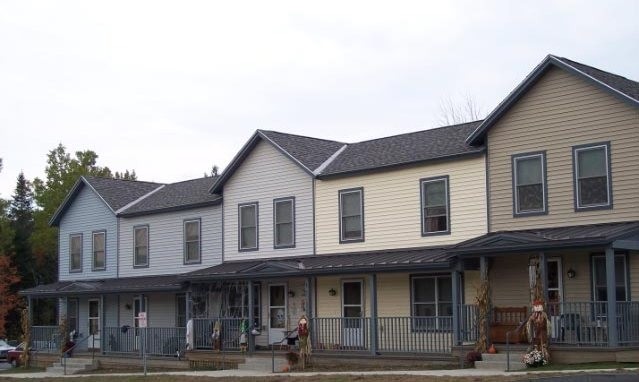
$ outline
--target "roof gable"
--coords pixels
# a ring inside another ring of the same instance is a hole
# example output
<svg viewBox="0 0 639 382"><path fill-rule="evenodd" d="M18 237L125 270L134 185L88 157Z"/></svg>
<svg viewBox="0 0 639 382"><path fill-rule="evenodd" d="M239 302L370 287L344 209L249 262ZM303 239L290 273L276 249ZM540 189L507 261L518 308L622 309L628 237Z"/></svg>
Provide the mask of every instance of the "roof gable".
<svg viewBox="0 0 639 382"><path fill-rule="evenodd" d="M233 175L256 146L262 140L268 143L310 175L314 177L314 171L321 166L339 150L345 145L339 142L272 131L261 130L257 130L236 155L210 189L211 193L221 193L224 185Z"/></svg>
<svg viewBox="0 0 639 382"><path fill-rule="evenodd" d="M477 145L482 143L489 129L528 92L549 69L553 67L559 68L579 77L601 89L610 93L622 100L634 106L639 107L639 82L634 81L618 75L607 72L561 57L549 55L512 91L467 138L466 142L471 145Z"/></svg>
<svg viewBox="0 0 639 382"><path fill-rule="evenodd" d="M108 208L115 215L118 210L163 185L157 183L117 179L86 176L81 176L73 186L50 220L48 225L57 226L64 215L83 188L88 187Z"/></svg>

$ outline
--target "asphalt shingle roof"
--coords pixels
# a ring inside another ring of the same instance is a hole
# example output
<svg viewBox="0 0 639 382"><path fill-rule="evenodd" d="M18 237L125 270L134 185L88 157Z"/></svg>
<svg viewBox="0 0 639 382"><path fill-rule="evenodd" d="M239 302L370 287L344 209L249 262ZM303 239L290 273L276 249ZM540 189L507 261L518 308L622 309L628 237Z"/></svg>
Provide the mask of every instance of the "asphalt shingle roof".
<svg viewBox="0 0 639 382"><path fill-rule="evenodd" d="M356 172L420 162L448 157L475 153L483 151L483 146L471 146L465 142L466 138L482 121L475 121L467 123L442 127L410 133L382 138L351 144L342 152L321 172L320 177L324 176Z"/></svg>
<svg viewBox="0 0 639 382"><path fill-rule="evenodd" d="M161 186L160 183L126 180L121 179L105 178L89 176L85 176L86 181L91 185L111 208L116 211L146 194Z"/></svg>
<svg viewBox="0 0 639 382"><path fill-rule="evenodd" d="M64 295L111 293L124 293L137 292L160 291L169 291L180 290L183 282L179 279L179 275L163 275L161 276L150 276L95 280L69 281L59 281L54 283L41 285L21 291L20 294L25 295L40 296L53 295L57 296Z"/></svg>
<svg viewBox="0 0 639 382"><path fill-rule="evenodd" d="M168 184L138 202L125 210L119 215L124 216L132 216L146 214L163 211L168 211L210 205L221 202L221 196L216 194L212 194L208 191L218 177L203 177L186 181Z"/></svg>
<svg viewBox="0 0 639 382"><path fill-rule="evenodd" d="M385 269L416 269L439 268L448 266L451 258L443 247L430 247L426 248L416 248L385 250L324 255L319 255L291 258L275 258L260 260L228 261L218 265L184 274L180 278L187 280L205 279L210 277L229 278L271 275L275 276L332 273L349 272L375 269L381 271Z"/></svg>
<svg viewBox="0 0 639 382"><path fill-rule="evenodd" d="M558 59L586 74L600 81L626 95L638 101L639 101L639 82L631 80L622 76L608 72L562 57L555 57Z"/></svg>
<svg viewBox="0 0 639 382"><path fill-rule="evenodd" d="M342 147L344 143L335 141L309 137L273 131L261 130L259 131L301 163L310 170L314 171Z"/></svg>

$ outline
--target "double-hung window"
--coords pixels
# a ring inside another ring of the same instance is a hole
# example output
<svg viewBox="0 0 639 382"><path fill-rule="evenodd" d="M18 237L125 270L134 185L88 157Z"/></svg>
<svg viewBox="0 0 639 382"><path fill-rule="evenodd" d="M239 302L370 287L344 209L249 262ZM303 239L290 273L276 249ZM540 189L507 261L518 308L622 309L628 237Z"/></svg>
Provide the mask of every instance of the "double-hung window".
<svg viewBox="0 0 639 382"><path fill-rule="evenodd" d="M421 192L422 226L422 235L443 234L450 233L449 193L448 186L448 176L424 179L420 181Z"/></svg>
<svg viewBox="0 0 639 382"><path fill-rule="evenodd" d="M94 232L92 241L93 253L93 270L102 270L106 269L106 232L103 231L99 232Z"/></svg>
<svg viewBox="0 0 639 382"><path fill-rule="evenodd" d="M201 260L200 237L201 239L200 221L199 219L185 220L183 229L184 235L184 263L187 264L195 263L199 263Z"/></svg>
<svg viewBox="0 0 639 382"><path fill-rule="evenodd" d="M258 202L253 203L242 204L238 206L239 224L239 235L238 246L240 251L249 251L258 249Z"/></svg>
<svg viewBox="0 0 639 382"><path fill-rule="evenodd" d="M595 301L607 301L607 289L606 266L605 255L596 255L592 257L592 274L593 278L592 282L593 288L593 294ZM627 270L626 255L622 254L616 254L614 263L615 273L615 288L616 301L626 301L628 294L626 276Z"/></svg>
<svg viewBox="0 0 639 382"><path fill-rule="evenodd" d="M70 272L82 272L82 263L83 241L83 234L72 234L69 238L69 266Z"/></svg>
<svg viewBox="0 0 639 382"><path fill-rule="evenodd" d="M441 276L416 276L411 278L412 298L412 302L413 330L440 329L450 329L448 317L451 317L453 312L452 299L452 277L443 275Z"/></svg>
<svg viewBox="0 0 639 382"><path fill-rule="evenodd" d="M513 190L513 196L514 216L536 215L547 213L546 160L544 151L543 152L520 154L512 156Z"/></svg>
<svg viewBox="0 0 639 382"><path fill-rule="evenodd" d="M577 146L573 147L574 184L575 198L575 207L576 211L594 208L611 208L612 204L612 187L610 165L610 142L605 142L596 144Z"/></svg>
<svg viewBox="0 0 639 382"><path fill-rule="evenodd" d="M361 188L354 189L340 190L339 193L339 210L340 218L339 222L340 230L340 242L342 243L364 241L363 202L363 189Z"/></svg>
<svg viewBox="0 0 639 382"><path fill-rule="evenodd" d="M149 226L140 226L134 228L134 267L144 267L149 265Z"/></svg>
<svg viewBox="0 0 639 382"><path fill-rule="evenodd" d="M273 200L274 238L274 248L290 248L295 246L295 209L294 198L283 198Z"/></svg>

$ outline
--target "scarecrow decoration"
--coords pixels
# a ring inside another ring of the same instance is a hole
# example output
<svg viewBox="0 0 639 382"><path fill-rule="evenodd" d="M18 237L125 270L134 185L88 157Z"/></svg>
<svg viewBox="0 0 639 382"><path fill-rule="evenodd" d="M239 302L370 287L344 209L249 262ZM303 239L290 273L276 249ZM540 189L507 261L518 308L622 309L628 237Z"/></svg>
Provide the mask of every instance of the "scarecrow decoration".
<svg viewBox="0 0 639 382"><path fill-rule="evenodd" d="M298 322L298 329L297 327L299 342L300 356L302 364L302 369L304 369L306 362L310 359L311 351L312 351L311 344L311 340L309 336L309 331L308 320L306 316L302 315Z"/></svg>
<svg viewBox="0 0 639 382"><path fill-rule="evenodd" d="M244 319L243 319L240 324L239 328L240 332L240 336L239 340L240 348L241 352L244 353L247 351L248 345L248 333L249 325L248 320Z"/></svg>
<svg viewBox="0 0 639 382"><path fill-rule="evenodd" d="M220 352L222 349L221 327L221 325L220 321L216 321L213 327L211 338L212 347L214 351Z"/></svg>
<svg viewBox="0 0 639 382"><path fill-rule="evenodd" d="M529 318L526 324L526 327L528 339L532 346L532 348L540 351L546 361L550 361L550 355L548 351L548 334L551 329L551 324L548 316L544 310L544 302L537 298L533 303L532 313Z"/></svg>

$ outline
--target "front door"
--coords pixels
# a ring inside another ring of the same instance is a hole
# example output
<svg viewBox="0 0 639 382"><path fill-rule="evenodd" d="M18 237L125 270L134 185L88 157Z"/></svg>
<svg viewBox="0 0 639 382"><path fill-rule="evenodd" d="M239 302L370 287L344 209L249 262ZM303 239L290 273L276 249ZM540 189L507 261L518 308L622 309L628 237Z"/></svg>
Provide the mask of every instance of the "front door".
<svg viewBox="0 0 639 382"><path fill-rule="evenodd" d="M286 334L287 309L286 304L286 299L287 293L285 284L274 284L269 286L269 342L270 344L282 342Z"/></svg>
<svg viewBox="0 0 639 382"><path fill-rule="evenodd" d="M100 300L96 299L88 299L89 311L88 320L89 330L88 347L95 349L99 349L100 347Z"/></svg>
<svg viewBox="0 0 639 382"><path fill-rule="evenodd" d="M364 330L363 309L363 294L362 281L343 281L342 286L342 306L343 328L342 333L343 337L342 342L344 346L351 347L362 347L364 339L363 330Z"/></svg>

